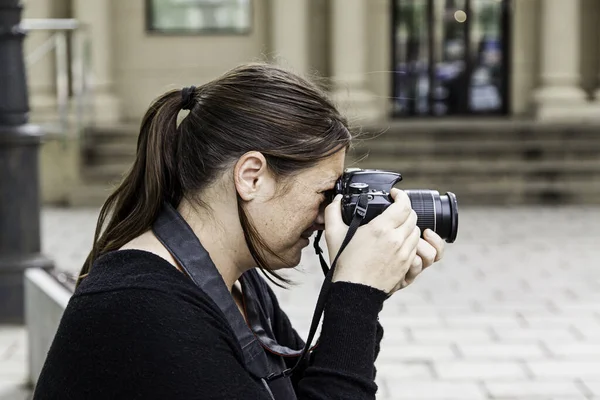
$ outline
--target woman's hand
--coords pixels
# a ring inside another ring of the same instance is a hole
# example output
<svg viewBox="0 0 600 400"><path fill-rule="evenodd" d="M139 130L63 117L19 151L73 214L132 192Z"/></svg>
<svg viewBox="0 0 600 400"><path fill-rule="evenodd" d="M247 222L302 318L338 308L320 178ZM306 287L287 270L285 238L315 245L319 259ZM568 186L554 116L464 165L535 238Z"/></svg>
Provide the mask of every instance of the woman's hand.
<svg viewBox="0 0 600 400"><path fill-rule="evenodd" d="M417 248L417 255L414 260L405 277L400 284L393 290L396 291L405 288L413 282L419 274L434 263L440 260L443 256L445 245L445 241L431 229L426 229L423 235L424 239L420 239Z"/></svg>
<svg viewBox="0 0 600 400"><path fill-rule="evenodd" d="M400 287L408 271L415 261L420 239L420 229L416 226L417 218L416 213L412 210L410 200L405 192L393 188L390 194L394 201L386 210L367 224L358 228L354 236L340 256L333 277L333 281L344 281L367 285L391 294ZM337 196L331 204L325 209L325 233L330 259L335 258L349 227L343 222L341 212L341 196Z"/></svg>

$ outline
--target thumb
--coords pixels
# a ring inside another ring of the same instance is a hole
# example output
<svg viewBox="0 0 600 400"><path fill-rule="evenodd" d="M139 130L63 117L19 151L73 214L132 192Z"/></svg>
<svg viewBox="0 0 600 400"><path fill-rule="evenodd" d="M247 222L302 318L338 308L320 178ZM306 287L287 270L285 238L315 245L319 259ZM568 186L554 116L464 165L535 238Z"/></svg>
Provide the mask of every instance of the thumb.
<svg viewBox="0 0 600 400"><path fill-rule="evenodd" d="M324 213L325 225L325 230L335 230L344 225L341 208L341 204L342 194L338 194L326 208Z"/></svg>
<svg viewBox="0 0 600 400"><path fill-rule="evenodd" d="M333 262L333 258L338 252L343 240L343 238L348 227L344 222L342 216L341 203L342 195L338 194L326 208L324 217L325 221L325 235L330 262Z"/></svg>

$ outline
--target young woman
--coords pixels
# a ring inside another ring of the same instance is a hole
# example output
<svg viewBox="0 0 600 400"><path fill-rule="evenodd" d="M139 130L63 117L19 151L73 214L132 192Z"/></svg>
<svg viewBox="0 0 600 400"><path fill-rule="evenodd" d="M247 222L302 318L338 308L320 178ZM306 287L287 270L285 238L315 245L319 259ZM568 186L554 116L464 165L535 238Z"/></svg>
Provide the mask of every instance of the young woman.
<svg viewBox="0 0 600 400"><path fill-rule="evenodd" d="M314 231L324 230L330 257L336 256L348 229L342 220L339 197L328 203L326 195L343 172L345 154L353 139L345 120L314 83L267 63L243 65L197 88L192 86L164 94L150 107L142 121L136 159L130 171L102 208L93 246L48 355L34 395L38 399L375 399L375 362L383 332L377 318L386 298L412 282L423 269L441 258L445 242L429 229L422 237L407 195L394 188L394 203L369 223L360 227L339 258L326 304L318 343L291 374L281 372L295 365L305 344L279 306L275 295L257 271L276 281L283 280L276 271L296 266Z"/></svg>

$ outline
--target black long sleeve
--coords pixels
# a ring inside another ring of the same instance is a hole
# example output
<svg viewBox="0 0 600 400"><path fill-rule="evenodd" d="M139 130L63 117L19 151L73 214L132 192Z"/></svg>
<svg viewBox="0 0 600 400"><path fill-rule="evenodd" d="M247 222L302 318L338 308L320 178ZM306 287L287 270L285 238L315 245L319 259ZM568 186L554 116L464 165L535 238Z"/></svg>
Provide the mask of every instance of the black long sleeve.
<svg viewBox="0 0 600 400"><path fill-rule="evenodd" d="M74 294L65 312L35 390L34 399L266 399L270 399L263 386L244 370L241 350L224 317L210 300L202 295L184 276L163 260L146 252L126 251L107 255ZM374 363L381 337L377 316L386 297L384 293L366 286L340 282L334 284L325 312L319 344L313 355L311 362L297 378L297 395L299 399L349 398L356 399L375 399L376 388L374 381ZM277 305L279 335L295 341L301 340Z"/></svg>

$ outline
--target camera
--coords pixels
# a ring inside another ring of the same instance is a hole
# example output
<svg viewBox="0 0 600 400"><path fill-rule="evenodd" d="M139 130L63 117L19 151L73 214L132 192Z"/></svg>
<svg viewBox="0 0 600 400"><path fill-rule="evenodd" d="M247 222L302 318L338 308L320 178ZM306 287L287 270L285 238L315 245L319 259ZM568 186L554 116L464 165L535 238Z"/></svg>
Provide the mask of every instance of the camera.
<svg viewBox="0 0 600 400"><path fill-rule="evenodd" d="M349 225L354 215L360 195L364 193L368 195L368 206L366 214L361 223L362 226L379 215L394 201L390 196L390 192L394 185L402 180L401 174L389 171L370 169L349 168L345 170L343 175L338 179L331 193L331 199L338 194L342 194L342 216L345 223ZM403 190L408 196L411 202L411 207L417 214L417 224L422 232L427 228L434 231L448 243L453 243L457 237L458 225L458 207L456 195L451 192L441 195L437 190L413 189L411 190Z"/></svg>

